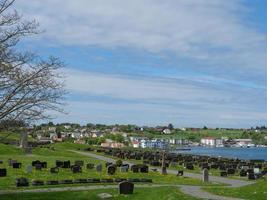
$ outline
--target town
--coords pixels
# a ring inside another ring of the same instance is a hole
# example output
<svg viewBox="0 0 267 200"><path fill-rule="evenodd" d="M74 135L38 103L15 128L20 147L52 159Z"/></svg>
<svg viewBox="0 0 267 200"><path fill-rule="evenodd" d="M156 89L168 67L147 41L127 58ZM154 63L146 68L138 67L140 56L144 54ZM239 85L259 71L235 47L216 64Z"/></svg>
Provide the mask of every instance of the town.
<svg viewBox="0 0 267 200"><path fill-rule="evenodd" d="M248 129L228 129L224 128L220 129L202 128L174 128L171 123L167 126L147 127L141 127L134 125L101 125L89 124L86 126L81 126L77 124L66 123L54 125L52 122L28 128L30 134L39 144L67 141L71 140L75 143L84 144L90 144L99 145L103 147L118 148L129 146L135 148L146 148L163 149L179 147L192 147L196 146L213 147L238 147L242 148L259 147L266 147L267 141L267 132L264 126ZM235 137L231 137L233 133Z"/></svg>

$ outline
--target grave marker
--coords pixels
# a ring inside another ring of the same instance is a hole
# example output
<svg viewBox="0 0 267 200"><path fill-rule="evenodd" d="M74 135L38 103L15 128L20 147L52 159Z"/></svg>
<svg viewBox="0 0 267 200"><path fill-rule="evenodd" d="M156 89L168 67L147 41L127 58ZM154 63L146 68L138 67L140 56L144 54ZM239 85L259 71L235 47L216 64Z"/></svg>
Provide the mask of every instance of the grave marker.
<svg viewBox="0 0 267 200"><path fill-rule="evenodd" d="M204 169L203 172L203 182L209 182L209 173L208 169Z"/></svg>
<svg viewBox="0 0 267 200"><path fill-rule="evenodd" d="M134 184L132 182L124 181L120 183L119 184L119 194L127 194L125 195L129 194L133 194L134 188Z"/></svg>

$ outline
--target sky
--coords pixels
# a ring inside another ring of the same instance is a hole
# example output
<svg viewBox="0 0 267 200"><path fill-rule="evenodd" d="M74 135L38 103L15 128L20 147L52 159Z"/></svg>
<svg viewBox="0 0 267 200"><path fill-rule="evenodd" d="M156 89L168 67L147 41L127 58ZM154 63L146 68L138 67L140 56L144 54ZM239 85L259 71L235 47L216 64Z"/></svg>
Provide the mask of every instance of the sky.
<svg viewBox="0 0 267 200"><path fill-rule="evenodd" d="M267 2L262 0L122 0L17 0L14 7L26 19L35 19L39 22L42 33L24 40L18 45L21 50L30 50L37 53L45 58L51 55L58 57L67 64L64 71L67 94L65 101L65 109L68 114L54 113L55 122L95 123L112 124L163 125L170 123L177 127L223 127L244 128L260 125L266 125L267 113Z"/></svg>

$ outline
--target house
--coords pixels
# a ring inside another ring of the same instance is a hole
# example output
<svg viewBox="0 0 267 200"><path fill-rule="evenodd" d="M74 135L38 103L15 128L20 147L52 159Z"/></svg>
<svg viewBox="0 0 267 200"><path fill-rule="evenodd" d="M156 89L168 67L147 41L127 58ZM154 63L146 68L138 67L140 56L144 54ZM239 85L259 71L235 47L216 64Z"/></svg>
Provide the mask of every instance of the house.
<svg viewBox="0 0 267 200"><path fill-rule="evenodd" d="M237 147L249 147L254 146L256 145L252 143L252 139L234 139L233 141L235 142Z"/></svg>
<svg viewBox="0 0 267 200"><path fill-rule="evenodd" d="M53 141L50 137L46 137L39 135L37 135L38 142L41 143L53 143Z"/></svg>
<svg viewBox="0 0 267 200"><path fill-rule="evenodd" d="M101 147L108 148L122 148L126 146L122 143L114 142L104 142L106 143L101 143Z"/></svg>
<svg viewBox="0 0 267 200"><path fill-rule="evenodd" d="M185 145L189 145L189 140L185 139L169 139L169 143L175 145L181 145L181 146Z"/></svg>
<svg viewBox="0 0 267 200"><path fill-rule="evenodd" d="M102 137L105 135L101 132L97 130L92 130L91 133L91 137L95 138Z"/></svg>
<svg viewBox="0 0 267 200"><path fill-rule="evenodd" d="M158 139L148 140L145 139L141 140L140 144L141 148L151 148L162 149L166 149L168 145L166 141L163 139Z"/></svg>
<svg viewBox="0 0 267 200"><path fill-rule="evenodd" d="M169 129L165 129L161 132L163 132L163 134L171 134L171 130Z"/></svg>
<svg viewBox="0 0 267 200"><path fill-rule="evenodd" d="M133 148L139 148L140 146L140 142L138 141L132 141L132 144Z"/></svg>
<svg viewBox="0 0 267 200"><path fill-rule="evenodd" d="M222 139L218 139L211 137L205 137L207 138L202 138L200 144L203 146L210 146L223 147L224 145L224 140Z"/></svg>
<svg viewBox="0 0 267 200"><path fill-rule="evenodd" d="M207 138L202 138L200 143L202 144L200 145L207 146L215 146L215 138L211 137L205 137Z"/></svg>

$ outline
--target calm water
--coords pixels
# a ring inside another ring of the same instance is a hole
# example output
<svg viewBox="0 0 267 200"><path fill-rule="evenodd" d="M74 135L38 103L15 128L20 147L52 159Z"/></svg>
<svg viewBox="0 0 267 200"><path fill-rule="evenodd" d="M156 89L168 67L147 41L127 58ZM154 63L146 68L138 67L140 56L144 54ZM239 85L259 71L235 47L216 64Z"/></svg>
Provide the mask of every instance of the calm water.
<svg viewBox="0 0 267 200"><path fill-rule="evenodd" d="M267 148L217 148L199 147L191 147L191 151L175 151L179 153L184 153L198 155L217 156L225 157L230 158L236 158L249 160L250 159L263 159L267 161Z"/></svg>

